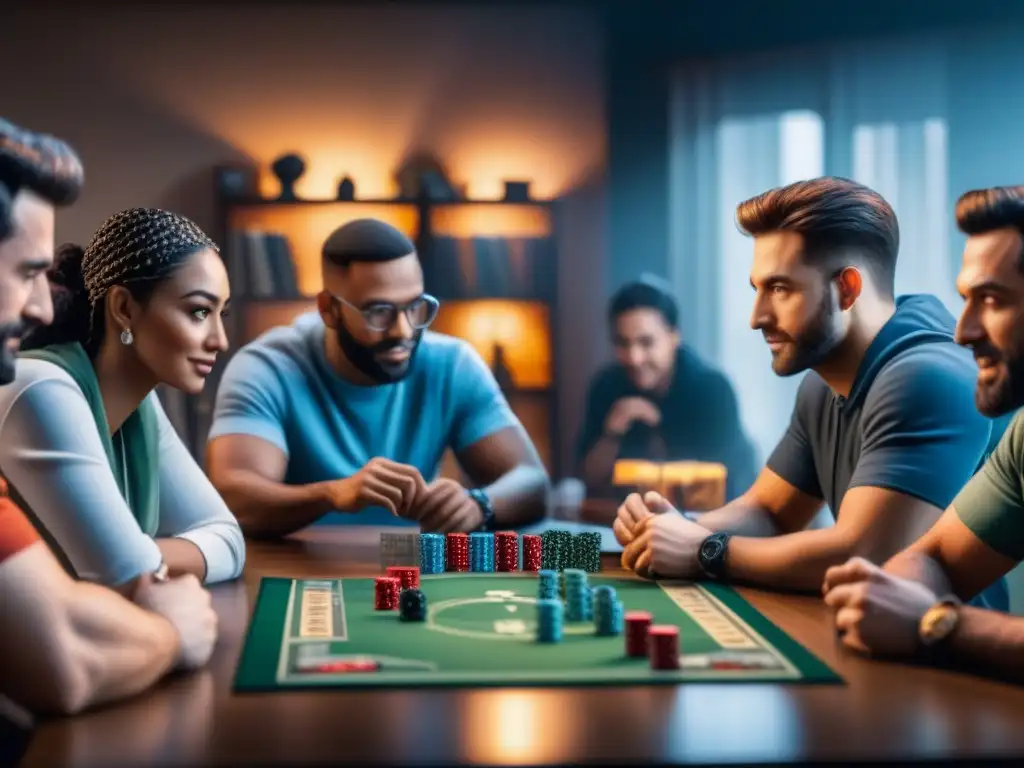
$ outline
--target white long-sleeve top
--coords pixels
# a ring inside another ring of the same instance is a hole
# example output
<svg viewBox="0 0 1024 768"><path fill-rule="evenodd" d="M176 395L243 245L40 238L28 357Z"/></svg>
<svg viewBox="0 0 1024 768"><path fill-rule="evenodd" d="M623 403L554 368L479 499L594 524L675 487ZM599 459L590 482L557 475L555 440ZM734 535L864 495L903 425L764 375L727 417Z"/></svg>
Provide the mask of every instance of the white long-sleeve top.
<svg viewBox="0 0 1024 768"><path fill-rule="evenodd" d="M20 359L15 382L0 388L0 471L16 489L81 579L116 586L158 568L162 557L155 540L143 532L118 488L86 398L72 377L60 367L44 360ZM237 578L244 570L245 546L242 531L226 504L185 447L153 392L148 396L156 409L159 427L160 520L156 538L176 537L192 541L201 551L207 564L206 584Z"/></svg>

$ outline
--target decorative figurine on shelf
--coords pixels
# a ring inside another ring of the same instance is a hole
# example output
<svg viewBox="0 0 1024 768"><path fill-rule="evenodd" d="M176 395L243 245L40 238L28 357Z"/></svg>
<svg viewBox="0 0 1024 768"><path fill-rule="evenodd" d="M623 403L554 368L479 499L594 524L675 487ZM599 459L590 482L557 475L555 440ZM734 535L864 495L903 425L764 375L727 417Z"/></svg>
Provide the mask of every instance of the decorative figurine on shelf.
<svg viewBox="0 0 1024 768"><path fill-rule="evenodd" d="M290 153L280 157L273 162L271 169L280 182L281 188L280 194L278 199L286 201L293 201L297 199L294 187L296 183L302 176L306 169L305 161L298 154Z"/></svg>
<svg viewBox="0 0 1024 768"><path fill-rule="evenodd" d="M354 182L347 174L339 183L337 191L337 199L340 201L353 201L355 198L355 189Z"/></svg>
<svg viewBox="0 0 1024 768"><path fill-rule="evenodd" d="M530 198L529 185L531 184L527 181L513 181L507 180L503 183L505 191L504 196L504 202L529 202Z"/></svg>
<svg viewBox="0 0 1024 768"><path fill-rule="evenodd" d="M506 362L504 346L495 342L493 346L493 352L492 373L502 392L512 392L515 388L515 381L511 370Z"/></svg>
<svg viewBox="0 0 1024 768"><path fill-rule="evenodd" d="M411 156L402 163L395 176L399 189L400 198L407 200L453 201L459 198L447 175L440 161L430 153L419 153Z"/></svg>

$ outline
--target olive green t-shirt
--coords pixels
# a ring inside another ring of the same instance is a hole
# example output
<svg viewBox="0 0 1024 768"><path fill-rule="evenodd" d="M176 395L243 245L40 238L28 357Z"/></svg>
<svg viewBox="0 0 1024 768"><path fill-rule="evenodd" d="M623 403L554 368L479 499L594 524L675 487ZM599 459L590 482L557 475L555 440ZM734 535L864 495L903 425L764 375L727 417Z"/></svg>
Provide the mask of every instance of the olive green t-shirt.
<svg viewBox="0 0 1024 768"><path fill-rule="evenodd" d="M960 520L983 542L996 551L1016 561L1024 560L1024 410L1017 412L987 461L954 499L953 505Z"/></svg>

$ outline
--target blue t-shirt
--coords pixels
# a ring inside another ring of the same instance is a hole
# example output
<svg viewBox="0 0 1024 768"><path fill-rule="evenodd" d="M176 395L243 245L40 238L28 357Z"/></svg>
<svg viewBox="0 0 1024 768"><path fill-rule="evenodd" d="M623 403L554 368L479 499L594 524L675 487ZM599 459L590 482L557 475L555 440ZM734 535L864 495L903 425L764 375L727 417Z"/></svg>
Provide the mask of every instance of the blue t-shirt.
<svg viewBox="0 0 1024 768"><path fill-rule="evenodd" d="M288 458L285 483L299 485L345 478L357 473L371 458L382 457L416 467L428 483L436 477L446 448L458 452L505 427L521 426L480 355L466 341L428 331L424 334L405 378L396 383L363 387L342 379L332 368L324 353L325 326L317 312L300 316L292 325L273 329L239 350L228 364L218 390L210 439L229 434L246 434L266 440L282 450ZM368 508L357 514L327 514L320 523L412 524L382 508Z"/></svg>

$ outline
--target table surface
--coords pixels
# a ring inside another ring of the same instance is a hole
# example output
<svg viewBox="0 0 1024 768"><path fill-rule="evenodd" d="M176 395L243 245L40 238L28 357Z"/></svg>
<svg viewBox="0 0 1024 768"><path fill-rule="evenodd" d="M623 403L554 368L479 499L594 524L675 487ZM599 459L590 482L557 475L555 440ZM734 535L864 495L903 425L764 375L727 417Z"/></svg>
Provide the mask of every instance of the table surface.
<svg viewBox="0 0 1024 768"><path fill-rule="evenodd" d="M872 662L845 654L836 644L823 603L815 598L739 589L754 606L833 667L849 684L821 686L753 684L588 688L447 690L431 689L293 692L236 695L230 690L260 578L367 576L378 573L379 528L312 528L283 543L250 542L244 579L212 588L222 636L208 669L170 679L131 701L78 716L40 723L23 765L206 765L298 762L556 764L614 760L682 764L882 760L1005 759L1024 754L1024 688L948 672Z"/></svg>

